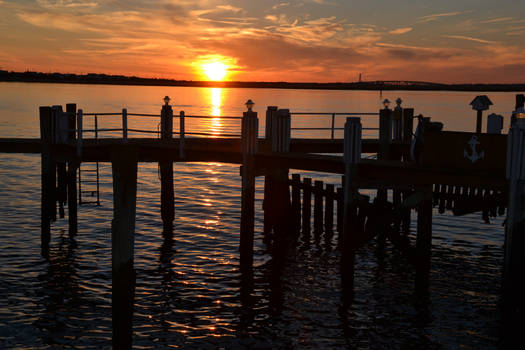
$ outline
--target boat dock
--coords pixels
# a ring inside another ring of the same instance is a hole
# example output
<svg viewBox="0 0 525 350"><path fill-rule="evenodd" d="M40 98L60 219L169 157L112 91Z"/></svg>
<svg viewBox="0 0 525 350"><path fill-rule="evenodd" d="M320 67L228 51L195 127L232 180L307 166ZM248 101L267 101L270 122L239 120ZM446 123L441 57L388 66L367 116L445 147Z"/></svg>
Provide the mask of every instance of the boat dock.
<svg viewBox="0 0 525 350"><path fill-rule="evenodd" d="M416 271L415 291L425 294L428 288L431 257L433 208L458 215L480 212L480 220L487 222L493 217L506 215L503 279L504 309L514 321L523 317L525 285L521 273L525 266L525 110L521 116L519 108L508 134L501 134L500 116L488 116L486 133L481 132L483 101L475 98L473 105L478 111L476 133L442 131L442 125L422 116L415 117L414 109L401 107L401 101L393 110L387 105L377 112L324 113L331 123L329 127L291 128L293 118L300 118L301 114L271 106L266 109L264 135L260 132L259 117L250 100L242 117L224 117L238 127L238 132L230 134L188 129L188 121L211 117L174 114L168 97L159 114L128 113L127 108L117 113L87 113L73 104L39 107L40 139L0 138L0 153L41 153L41 229L42 255L48 254L52 222L67 215L70 236L77 235L78 207L86 187L80 176L83 164L105 162L112 163L113 183L112 259L113 342L116 347L131 348L135 271L133 267L138 162L159 163L161 183L161 213L164 235L170 240L173 236L173 222L176 218L173 162L216 162L238 164L241 179L240 272L249 279L253 266L255 196L255 177L264 175L264 231L273 245L284 252L293 245L299 234L310 235L313 220L313 236L337 233L341 259L341 276L343 287L352 290L355 251L374 238L379 246L387 239L408 256ZM290 172L294 170L341 175L340 187ZM326 138L291 138L293 131L324 130L331 135ZM150 118L154 127L148 130L128 128L128 118ZM415 244L411 244L410 235L411 217L415 211L417 218ZM361 118L375 118L377 127L364 129ZM100 128L104 117L113 117L118 120ZM335 118L346 118L344 128L336 128ZM377 191L375 198L359 192L364 189ZM94 118L94 128L84 128L87 118ZM98 195L98 170L90 170L97 173L96 191ZM363 130L374 136L365 139Z"/></svg>

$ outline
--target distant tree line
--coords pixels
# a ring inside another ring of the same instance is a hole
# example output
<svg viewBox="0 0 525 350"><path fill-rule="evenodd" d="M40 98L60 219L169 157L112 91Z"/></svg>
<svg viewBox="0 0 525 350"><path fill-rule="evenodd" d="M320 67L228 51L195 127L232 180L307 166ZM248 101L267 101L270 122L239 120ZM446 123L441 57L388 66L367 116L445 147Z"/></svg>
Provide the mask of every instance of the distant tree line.
<svg viewBox="0 0 525 350"><path fill-rule="evenodd" d="M344 82L324 83L273 82L252 82L230 81L219 82L215 81L196 81L155 78L143 78L134 76L114 75L91 73L86 74L48 73L27 71L19 72L0 70L0 82L27 82L50 83L93 84L130 85L176 86L212 87L247 88L270 88L293 89L320 89L343 90L403 90L456 91L525 91L525 84L446 84L412 81L370 81L343 83Z"/></svg>

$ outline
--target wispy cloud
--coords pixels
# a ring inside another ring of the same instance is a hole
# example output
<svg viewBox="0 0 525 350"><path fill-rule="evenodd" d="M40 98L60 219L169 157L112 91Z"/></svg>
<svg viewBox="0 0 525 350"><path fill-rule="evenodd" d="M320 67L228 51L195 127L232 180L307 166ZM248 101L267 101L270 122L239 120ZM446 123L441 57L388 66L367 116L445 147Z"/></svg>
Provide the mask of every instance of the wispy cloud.
<svg viewBox="0 0 525 350"><path fill-rule="evenodd" d="M473 37L468 36L456 35L445 35L444 37L455 39L471 41L486 44L495 44L496 42Z"/></svg>
<svg viewBox="0 0 525 350"><path fill-rule="evenodd" d="M491 24L495 23L508 22L513 20L513 17L498 17L500 18L495 18L479 22L482 24Z"/></svg>
<svg viewBox="0 0 525 350"><path fill-rule="evenodd" d="M438 20L438 19L446 17L456 16L462 13L463 12L455 11L457 12L438 13L420 17L419 18L417 22L420 23L425 23Z"/></svg>
<svg viewBox="0 0 525 350"><path fill-rule="evenodd" d="M403 27L405 28L400 28L389 31L389 35L390 34L398 35L407 33L413 30L413 28L411 27Z"/></svg>

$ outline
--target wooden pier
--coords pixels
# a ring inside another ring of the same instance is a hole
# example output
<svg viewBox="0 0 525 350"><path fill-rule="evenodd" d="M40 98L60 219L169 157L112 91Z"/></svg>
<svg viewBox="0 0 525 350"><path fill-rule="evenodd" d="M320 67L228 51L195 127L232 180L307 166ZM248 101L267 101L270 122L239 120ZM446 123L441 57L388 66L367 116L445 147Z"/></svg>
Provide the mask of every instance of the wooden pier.
<svg viewBox="0 0 525 350"><path fill-rule="evenodd" d="M505 242L504 289L506 310L513 320L523 316L525 286L520 274L524 266L525 202L522 194L525 188L525 116L517 106L516 117L508 135L481 133L478 125L476 133L445 132L428 118L419 117L414 139L414 109L397 107L393 111L387 107L375 114L379 125L378 139L363 139L360 113L347 113L343 139L334 139L334 113L332 113L331 137L326 139L308 139L292 138L292 112L270 106L266 112L265 137L259 137L259 120L250 100L242 117L238 117L241 131L238 136L216 137L192 137L184 122L191 117L182 112L175 116L167 97L159 115L161 129L150 138L129 137L131 132L141 132L127 127L129 116L156 116L132 114L122 109L122 128L96 129L96 135L105 132L122 132L122 136L115 138L85 138L86 133L94 131L83 127L85 116L92 115L77 109L75 104L40 108L41 139L0 139L0 152L42 154L41 236L43 255L48 254L52 222L59 218L65 217L64 206L68 209L69 235L77 234L77 171L84 162L111 162L113 174L114 217L112 223L112 244L114 345L131 348L131 316L133 304L134 277L133 260L137 175L137 164L142 161L159 163L161 180L161 214L165 239L173 238L174 205L173 162L219 162L239 164L242 184L240 235L239 243L241 272L250 276L253 263L255 177L265 176L264 213L264 231L269 243L283 250L292 247L300 235L310 237L312 221L314 239L319 239L322 232L329 238L337 231L341 258L341 278L345 286L352 286L355 251L376 236L378 246L387 239L406 253L416 270L415 290L424 294L428 288L431 255L433 207L440 213L449 211L458 216L479 211L483 220L507 214ZM291 169L342 175L340 186L289 173ZM409 243L412 209L417 211L416 245ZM359 192L365 189L378 191L374 199ZM362 154L378 155L373 159L363 159ZM178 117L179 125L174 132L174 122Z"/></svg>

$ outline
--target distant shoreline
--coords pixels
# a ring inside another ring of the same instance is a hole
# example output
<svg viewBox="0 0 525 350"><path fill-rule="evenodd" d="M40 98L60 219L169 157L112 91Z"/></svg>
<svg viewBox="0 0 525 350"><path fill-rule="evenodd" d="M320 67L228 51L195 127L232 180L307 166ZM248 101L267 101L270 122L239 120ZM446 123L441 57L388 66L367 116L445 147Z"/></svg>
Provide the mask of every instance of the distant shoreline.
<svg viewBox="0 0 525 350"><path fill-rule="evenodd" d="M474 91L497 92L525 92L525 84L445 84L425 82L405 81L373 81L344 83L340 82L328 83L269 82L250 82L228 81L221 82L213 81L195 81L149 78L131 77L119 75L112 75L91 73L83 75L55 73L27 72L9 72L0 70L0 82L58 83L69 84L127 85L146 86L172 86L222 88L256 88L338 90L371 90L375 91L388 90L429 91Z"/></svg>

